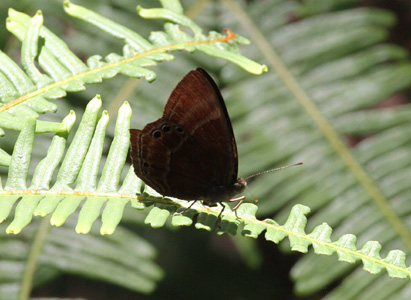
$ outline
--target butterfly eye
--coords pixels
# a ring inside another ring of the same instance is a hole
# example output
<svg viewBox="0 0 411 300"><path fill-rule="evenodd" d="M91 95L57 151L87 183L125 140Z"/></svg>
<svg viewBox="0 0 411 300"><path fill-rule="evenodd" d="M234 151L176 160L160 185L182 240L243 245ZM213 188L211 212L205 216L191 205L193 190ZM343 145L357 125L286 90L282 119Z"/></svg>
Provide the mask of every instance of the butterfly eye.
<svg viewBox="0 0 411 300"><path fill-rule="evenodd" d="M244 190L244 185L241 184L237 182L234 184L234 190L238 192L242 192L243 188Z"/></svg>
<svg viewBox="0 0 411 300"><path fill-rule="evenodd" d="M149 168L147 167L149 166L147 162L141 162L141 166L145 168Z"/></svg>
<svg viewBox="0 0 411 300"><path fill-rule="evenodd" d="M180 126L176 126L176 130L180 133L183 133L184 131L182 127Z"/></svg>
<svg viewBox="0 0 411 300"><path fill-rule="evenodd" d="M160 138L161 136L161 135L160 131L156 130L157 131L154 131L152 135L153 135L154 138Z"/></svg>
<svg viewBox="0 0 411 300"><path fill-rule="evenodd" d="M161 129L165 132L169 132L171 129L169 125L165 124L163 125L162 125Z"/></svg>

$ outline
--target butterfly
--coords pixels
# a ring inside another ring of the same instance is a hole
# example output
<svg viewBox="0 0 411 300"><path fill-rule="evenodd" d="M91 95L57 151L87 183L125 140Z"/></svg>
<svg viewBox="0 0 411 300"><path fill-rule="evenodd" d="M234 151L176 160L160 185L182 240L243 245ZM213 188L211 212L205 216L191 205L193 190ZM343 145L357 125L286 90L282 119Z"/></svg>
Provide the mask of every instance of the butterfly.
<svg viewBox="0 0 411 300"><path fill-rule="evenodd" d="M238 158L237 147L231 123L223 98L215 82L205 70L199 67L195 70L190 71L177 85L172 92L165 106L162 117L155 121L146 125L142 130L136 129L130 129L131 157L135 173L146 184L162 195L178 198L184 200L194 200L186 210L199 200L205 205L214 207L217 203L230 202L238 202L234 209L237 217L237 208L245 201L245 196L232 198L236 195L243 192L247 184L243 178L237 178L238 168ZM218 219L224 210L223 204Z"/></svg>
<svg viewBox="0 0 411 300"><path fill-rule="evenodd" d="M189 72L178 84L172 92L165 106L162 117L156 121L148 124L142 130L130 129L131 143L131 158L136 175L161 195L173 197L185 200L201 200L204 205L213 206L217 203L226 202L238 202L237 207L244 201L245 197L233 198L236 194L242 193L247 184L243 178L237 179L238 165L237 147L230 119L222 96L216 84L209 74L203 68L198 68Z"/></svg>

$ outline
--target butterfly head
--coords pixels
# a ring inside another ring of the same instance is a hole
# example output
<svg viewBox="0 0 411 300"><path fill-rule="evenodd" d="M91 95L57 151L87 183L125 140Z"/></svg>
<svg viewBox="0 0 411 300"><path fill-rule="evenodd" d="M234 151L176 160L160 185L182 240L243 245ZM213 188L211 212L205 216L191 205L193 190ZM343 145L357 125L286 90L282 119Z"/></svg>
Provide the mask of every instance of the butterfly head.
<svg viewBox="0 0 411 300"><path fill-rule="evenodd" d="M234 195L242 193L247 186L247 182L242 178L239 178L234 184L233 189Z"/></svg>

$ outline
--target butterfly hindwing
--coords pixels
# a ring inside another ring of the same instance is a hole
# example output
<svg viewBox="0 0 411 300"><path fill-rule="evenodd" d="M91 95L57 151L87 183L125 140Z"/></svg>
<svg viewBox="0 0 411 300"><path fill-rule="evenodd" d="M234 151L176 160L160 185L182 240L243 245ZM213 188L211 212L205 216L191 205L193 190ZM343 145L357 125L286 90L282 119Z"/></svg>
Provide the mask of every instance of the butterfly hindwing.
<svg viewBox="0 0 411 300"><path fill-rule="evenodd" d="M179 125L167 120L161 119L147 125L143 130L131 130L132 140L138 141L131 144L131 156L133 161L134 169L139 178L152 187L161 194L188 200L203 198L207 196L213 185L213 180L209 180L218 176L218 169L214 162L188 133L182 130ZM204 157L199 162L198 157Z"/></svg>

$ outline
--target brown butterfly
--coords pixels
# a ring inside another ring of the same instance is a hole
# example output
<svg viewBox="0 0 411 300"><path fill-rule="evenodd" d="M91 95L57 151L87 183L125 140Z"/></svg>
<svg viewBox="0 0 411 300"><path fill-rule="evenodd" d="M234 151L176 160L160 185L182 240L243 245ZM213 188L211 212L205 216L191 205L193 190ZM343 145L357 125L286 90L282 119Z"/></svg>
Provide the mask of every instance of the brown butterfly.
<svg viewBox="0 0 411 300"><path fill-rule="evenodd" d="M178 84L172 92L164 109L163 116L156 121L146 125L143 130L130 129L131 137L131 157L136 175L160 194L185 200L195 200L187 209L200 199L204 205L211 206L224 202L238 202L234 210L237 217L236 209L243 203L245 196L231 198L242 192L246 186L246 181L241 178L237 179L238 165L238 158L235 138L229 116L221 94L216 84L204 69L197 68L186 75ZM220 216L226 206L222 205Z"/></svg>

